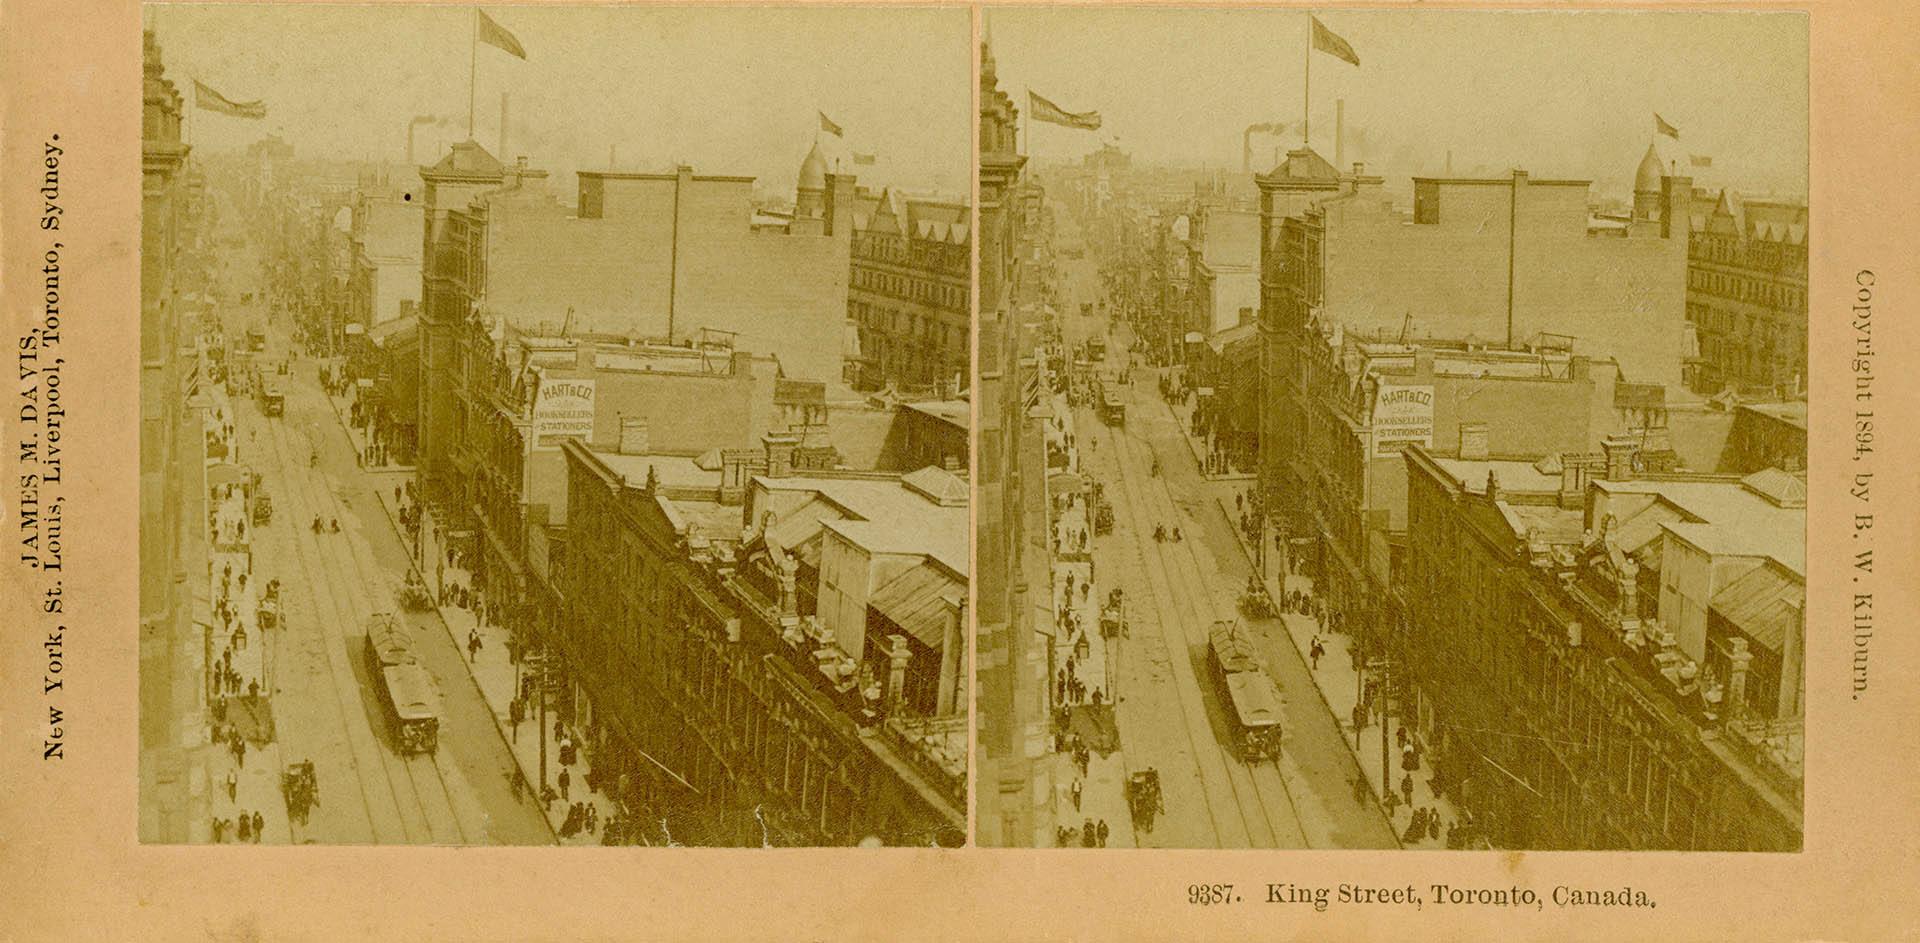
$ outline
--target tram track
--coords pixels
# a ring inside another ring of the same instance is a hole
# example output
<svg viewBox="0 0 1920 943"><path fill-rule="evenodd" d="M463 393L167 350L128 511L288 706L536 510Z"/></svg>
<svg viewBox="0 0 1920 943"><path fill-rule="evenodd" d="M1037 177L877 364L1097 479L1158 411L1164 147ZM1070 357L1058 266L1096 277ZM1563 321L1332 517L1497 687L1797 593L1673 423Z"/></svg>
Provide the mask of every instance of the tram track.
<svg viewBox="0 0 1920 943"><path fill-rule="evenodd" d="M374 842L460 844L468 842L468 829L458 818L452 791L436 756L401 756L368 724L365 738L358 737L349 705L365 711L368 693L352 671L353 655L348 626L360 628L376 610L368 594L379 593L386 584L350 545L318 539L318 535L304 534L305 522L312 518L338 519L346 511L324 472L294 462L288 452L296 454L287 420L270 425L270 437L298 514L292 521L295 550L310 578L307 587L320 622L332 683L327 685L352 746L362 793L368 800L369 819ZM369 789L368 767L381 770L399 836L389 827L383 832ZM366 752L378 754L376 764L367 764ZM310 428L325 430L325 423L313 423ZM299 479L306 487L291 487ZM288 384L291 390L307 384Z"/></svg>
<svg viewBox="0 0 1920 943"><path fill-rule="evenodd" d="M1193 668L1194 644L1182 617L1156 619L1169 651L1169 659L1186 658L1185 670L1174 664L1172 681L1183 730L1193 751L1209 818L1221 846L1277 847L1280 834L1248 768L1224 748L1218 737L1198 674ZM1174 558L1164 543L1146 552L1147 585L1159 612L1196 614L1211 624L1218 607L1196 596L1191 586L1179 586L1186 576L1167 564ZM1115 477L1138 541L1149 532L1153 502L1138 479L1146 474L1150 459L1140 460L1136 454L1138 446L1124 429L1107 429L1107 435L1121 470ZM1232 810L1225 816L1219 806L1224 804ZM1203 739L1196 730L1196 725L1208 735ZM1141 443L1151 452L1150 443Z"/></svg>
<svg viewBox="0 0 1920 943"><path fill-rule="evenodd" d="M1277 788L1290 815L1288 820L1291 843L1285 847L1310 847L1293 795L1279 769L1278 758L1245 765L1248 786L1254 793L1263 811L1271 808L1268 801L1269 790ZM1220 618L1223 608L1228 614L1225 618L1238 621L1237 601L1230 599L1224 603L1208 586L1207 575L1211 569L1200 559L1197 541L1183 540L1170 546L1163 545L1163 552L1171 559L1183 563L1191 592L1200 593L1206 606L1193 610L1204 612L1214 619ZM1184 513L1173 499L1168 488L1149 491L1163 500L1170 519L1184 518L1196 528L1205 525ZM1277 844L1283 834L1269 811L1267 815ZM1263 663L1260 669L1271 677L1271 670ZM1260 783L1263 779L1272 780L1265 787ZM1230 774L1234 766L1229 763Z"/></svg>

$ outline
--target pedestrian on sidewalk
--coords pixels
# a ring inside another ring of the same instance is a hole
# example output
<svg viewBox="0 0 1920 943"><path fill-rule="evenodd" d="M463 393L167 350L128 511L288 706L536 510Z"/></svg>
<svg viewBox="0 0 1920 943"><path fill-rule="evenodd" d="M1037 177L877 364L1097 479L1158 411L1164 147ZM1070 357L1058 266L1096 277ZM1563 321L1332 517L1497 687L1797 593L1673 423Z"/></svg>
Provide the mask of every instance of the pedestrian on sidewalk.
<svg viewBox="0 0 1920 943"><path fill-rule="evenodd" d="M1110 831L1108 824L1104 819L1100 819L1097 823L1096 829L1097 847L1106 847L1108 838Z"/></svg>
<svg viewBox="0 0 1920 943"><path fill-rule="evenodd" d="M477 661L477 653L482 647L482 642L476 629L470 629L467 647L469 652L470 663Z"/></svg>
<svg viewBox="0 0 1920 943"><path fill-rule="evenodd" d="M226 775L225 780L226 789L229 795L230 801L237 801L237 772L233 769L229 769Z"/></svg>
<svg viewBox="0 0 1920 943"><path fill-rule="evenodd" d="M259 843L262 838L264 830L264 818L258 809L252 813L252 819L251 823L254 843Z"/></svg>
<svg viewBox="0 0 1920 943"><path fill-rule="evenodd" d="M571 778L567 769L563 767L559 773L556 781L561 799L565 801L569 799L569 794Z"/></svg>
<svg viewBox="0 0 1920 943"><path fill-rule="evenodd" d="M238 818L237 836L239 841L243 842L247 842L251 840L251 835L252 823L246 811L242 810Z"/></svg>
<svg viewBox="0 0 1920 943"><path fill-rule="evenodd" d="M1405 774L1400 784L1401 795L1407 805L1411 806L1414 790L1414 783L1410 774Z"/></svg>
<svg viewBox="0 0 1920 943"><path fill-rule="evenodd" d="M1324 646L1319 636L1315 635L1311 641L1309 653L1312 669L1317 671L1318 662L1325 652Z"/></svg>
<svg viewBox="0 0 1920 943"><path fill-rule="evenodd" d="M1082 786L1080 780L1076 779L1072 783L1069 791L1072 804L1077 811L1081 808Z"/></svg>

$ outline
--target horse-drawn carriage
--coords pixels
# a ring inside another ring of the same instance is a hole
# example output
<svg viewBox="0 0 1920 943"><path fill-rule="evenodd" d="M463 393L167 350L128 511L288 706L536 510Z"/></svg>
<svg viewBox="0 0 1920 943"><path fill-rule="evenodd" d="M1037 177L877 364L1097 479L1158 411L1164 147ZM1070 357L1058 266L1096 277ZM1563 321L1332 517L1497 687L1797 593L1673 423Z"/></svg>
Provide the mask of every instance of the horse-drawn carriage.
<svg viewBox="0 0 1920 943"><path fill-rule="evenodd" d="M435 608L432 595L417 572L409 571L403 583L396 591L396 599L400 606L409 611L424 611Z"/></svg>
<svg viewBox="0 0 1920 943"><path fill-rule="evenodd" d="M256 526L266 525L272 520L273 504L270 495L264 490L256 487L251 502L251 523Z"/></svg>
<svg viewBox="0 0 1920 943"><path fill-rule="evenodd" d="M1151 767L1131 774L1126 785L1126 794L1134 826L1137 831L1150 832L1157 815L1165 812L1164 798L1157 769Z"/></svg>
<svg viewBox="0 0 1920 943"><path fill-rule="evenodd" d="M319 805L316 776L312 760L308 760L288 765L283 772L282 787L290 819L305 825L311 809Z"/></svg>

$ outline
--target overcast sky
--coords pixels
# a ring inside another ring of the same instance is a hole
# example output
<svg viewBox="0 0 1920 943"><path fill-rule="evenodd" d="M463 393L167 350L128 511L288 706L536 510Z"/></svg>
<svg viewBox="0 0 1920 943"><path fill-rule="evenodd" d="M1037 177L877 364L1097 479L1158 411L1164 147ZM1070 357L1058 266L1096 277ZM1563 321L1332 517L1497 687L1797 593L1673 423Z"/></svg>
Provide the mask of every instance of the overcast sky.
<svg viewBox="0 0 1920 943"><path fill-rule="evenodd" d="M1345 99L1346 157L1392 177L1441 172L1451 148L1455 173L1500 173L1517 166L1537 176L1593 178L1598 194L1625 193L1652 137L1655 111L1680 130L1680 142L1663 142L1664 156L1685 166L1690 154L1709 156L1713 167L1694 174L1705 185L1805 193L1807 170L1807 21L1799 14L1539 13L1332 10L1319 13L1322 23L1355 47L1361 67L1316 52L1312 63L1313 147L1333 160L1335 99ZM1242 129L1255 122L1286 121L1297 125L1284 137L1255 137L1255 170L1270 168L1275 145L1298 146L1309 17L1302 11L1134 9L999 8L985 17L1001 85L1025 111L1029 87L1071 111L1099 110L1106 123L1100 132L1083 132L1034 122L1026 150L1038 160L1074 159L1109 137L1140 159L1241 169Z"/></svg>
<svg viewBox="0 0 1920 943"><path fill-rule="evenodd" d="M789 194L801 161L819 130L818 111L845 128L844 141L823 136L823 150L868 182L966 194L970 179L971 88L970 19L966 9L752 8L679 9L499 6L487 12L526 47L527 62L484 44L477 49L476 138L492 152L498 149L502 91L510 93L508 151L563 177L577 169L606 169L611 145L622 170L659 170L684 161L703 173L750 174ZM239 149L269 133L280 134L303 156L403 160L409 119L428 114L446 119L437 126L416 128L415 163L429 163L467 133L471 8L447 6L325 7L285 4L268 6L148 6L144 17L160 43L167 74L190 98L195 77L236 101L264 100L269 117L253 122L189 109L193 144L207 150ZM878 153L875 166L852 167L853 151Z"/></svg>

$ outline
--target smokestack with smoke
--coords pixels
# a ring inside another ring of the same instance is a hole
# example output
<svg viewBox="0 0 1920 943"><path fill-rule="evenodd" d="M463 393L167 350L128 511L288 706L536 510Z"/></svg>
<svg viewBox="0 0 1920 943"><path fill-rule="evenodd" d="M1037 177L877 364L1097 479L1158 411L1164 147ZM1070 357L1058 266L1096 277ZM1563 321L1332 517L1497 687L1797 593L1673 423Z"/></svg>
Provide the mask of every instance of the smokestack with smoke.
<svg viewBox="0 0 1920 943"><path fill-rule="evenodd" d="M1283 134L1289 126L1289 122L1267 122L1251 124L1243 131L1243 172L1251 172L1251 136L1257 133Z"/></svg>
<svg viewBox="0 0 1920 943"><path fill-rule="evenodd" d="M423 127L459 127L459 122L454 118L445 116L422 115L411 118L407 128L407 147L406 152L407 162L410 166L414 165L414 133L416 128Z"/></svg>

